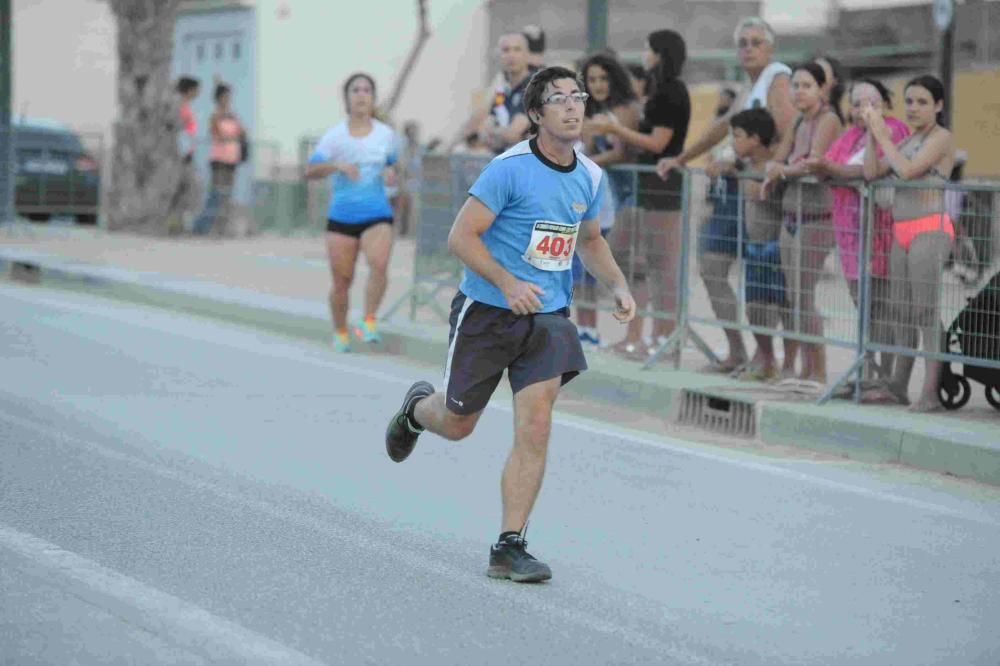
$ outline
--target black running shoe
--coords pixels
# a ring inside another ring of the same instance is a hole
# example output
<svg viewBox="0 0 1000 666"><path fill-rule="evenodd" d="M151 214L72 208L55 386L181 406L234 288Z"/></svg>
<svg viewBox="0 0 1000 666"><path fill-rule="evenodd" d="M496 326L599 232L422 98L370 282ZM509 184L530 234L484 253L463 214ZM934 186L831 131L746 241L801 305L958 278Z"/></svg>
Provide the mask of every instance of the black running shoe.
<svg viewBox="0 0 1000 666"><path fill-rule="evenodd" d="M514 534L507 537L502 541L492 545L487 575L492 578L498 578L509 579L515 582L538 582L549 580L552 576L550 567L532 556L526 550L527 543L521 536Z"/></svg>
<svg viewBox="0 0 1000 666"><path fill-rule="evenodd" d="M386 432L386 449L390 458L397 463L405 460L413 451L417 438L425 430L413 424L407 415L414 401L430 396L435 392L434 388L429 382L421 381L413 384L407 392L400 410L392 417Z"/></svg>

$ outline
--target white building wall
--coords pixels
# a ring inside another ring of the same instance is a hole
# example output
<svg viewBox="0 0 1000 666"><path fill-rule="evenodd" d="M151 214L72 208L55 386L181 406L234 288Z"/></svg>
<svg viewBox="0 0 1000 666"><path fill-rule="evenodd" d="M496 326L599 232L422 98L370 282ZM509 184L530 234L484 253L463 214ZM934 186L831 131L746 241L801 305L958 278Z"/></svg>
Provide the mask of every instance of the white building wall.
<svg viewBox="0 0 1000 666"><path fill-rule="evenodd" d="M70 126L87 130L110 131L111 119L115 116L117 63L115 23L107 3L97 0L13 0L13 88L12 111L16 117L48 118L61 121Z"/></svg>
<svg viewBox="0 0 1000 666"><path fill-rule="evenodd" d="M375 77L380 97L384 100L393 87L394 79L411 46L416 30L416 0L383 0L363 2L317 2L313 0L258 0L258 136L279 141L287 156L295 155L300 137L316 135L344 118L342 84L353 71L364 71ZM431 38L423 51L395 113L396 121L416 120L421 124L424 138L447 132L465 113L472 90L484 81L485 17L482 0L430 0Z"/></svg>

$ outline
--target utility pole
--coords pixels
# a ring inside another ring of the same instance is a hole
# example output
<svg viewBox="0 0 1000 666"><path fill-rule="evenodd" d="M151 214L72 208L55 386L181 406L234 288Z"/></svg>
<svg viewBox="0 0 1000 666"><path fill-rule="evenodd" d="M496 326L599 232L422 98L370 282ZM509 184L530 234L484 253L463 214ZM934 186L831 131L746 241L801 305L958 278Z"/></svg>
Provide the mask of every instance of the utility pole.
<svg viewBox="0 0 1000 666"><path fill-rule="evenodd" d="M14 188L16 176L13 157L14 145L11 123L12 119L11 107L12 101L12 46L11 42L12 18L11 0L0 0L0 224L14 221Z"/></svg>
<svg viewBox="0 0 1000 666"><path fill-rule="evenodd" d="M587 25L587 53L593 53L605 49L608 44L608 0L588 0Z"/></svg>
<svg viewBox="0 0 1000 666"><path fill-rule="evenodd" d="M955 11L954 0L934 0L933 7L933 15L935 24L941 34L940 69L940 77L945 93L943 116L944 124L950 127L953 114L954 45L954 28L955 24L954 15Z"/></svg>

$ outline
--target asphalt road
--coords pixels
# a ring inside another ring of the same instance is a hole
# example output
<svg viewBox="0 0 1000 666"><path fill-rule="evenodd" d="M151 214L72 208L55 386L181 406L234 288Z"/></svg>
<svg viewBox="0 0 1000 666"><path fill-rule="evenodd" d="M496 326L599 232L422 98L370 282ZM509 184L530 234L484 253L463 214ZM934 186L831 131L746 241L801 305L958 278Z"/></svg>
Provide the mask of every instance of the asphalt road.
<svg viewBox="0 0 1000 666"><path fill-rule="evenodd" d="M1000 655L1000 489L897 469L704 445L560 411L553 432L548 476L527 534L531 551L551 564L555 576L549 584L526 586L486 578L487 552L499 526L498 476L511 440L510 396L498 395L470 440L457 444L424 435L410 460L397 466L384 455L383 428L409 383L420 378L439 381L440 372L386 356L338 356L319 346L189 317L40 288L0 284L0 664L306 663L361 664L999 664Z"/></svg>

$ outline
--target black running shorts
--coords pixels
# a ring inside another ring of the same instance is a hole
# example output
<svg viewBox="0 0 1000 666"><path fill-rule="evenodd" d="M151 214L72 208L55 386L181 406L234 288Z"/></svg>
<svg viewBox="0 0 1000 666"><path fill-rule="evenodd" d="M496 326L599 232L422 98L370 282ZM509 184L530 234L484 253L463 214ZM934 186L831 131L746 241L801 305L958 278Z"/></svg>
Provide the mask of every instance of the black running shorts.
<svg viewBox="0 0 1000 666"><path fill-rule="evenodd" d="M570 319L568 307L550 314L516 315L512 311L477 302L458 291L451 306L449 347L444 380L447 407L451 412L461 415L473 414L484 409L506 369L511 387L515 394L527 386L561 376L563 385L588 368L575 325Z"/></svg>
<svg viewBox="0 0 1000 666"><path fill-rule="evenodd" d="M393 218L382 218L361 223L343 223L332 219L328 219L327 232L340 234L355 238L360 238L364 232L373 227L380 224L393 224Z"/></svg>

